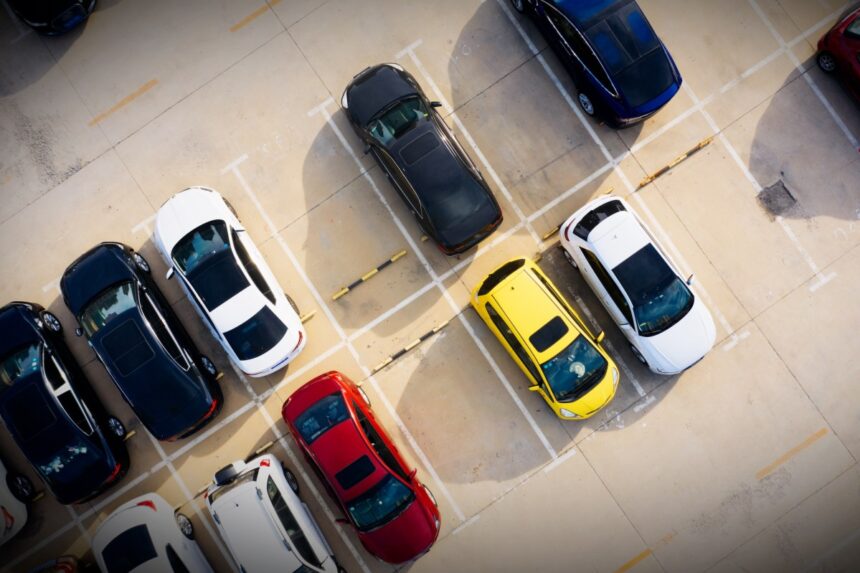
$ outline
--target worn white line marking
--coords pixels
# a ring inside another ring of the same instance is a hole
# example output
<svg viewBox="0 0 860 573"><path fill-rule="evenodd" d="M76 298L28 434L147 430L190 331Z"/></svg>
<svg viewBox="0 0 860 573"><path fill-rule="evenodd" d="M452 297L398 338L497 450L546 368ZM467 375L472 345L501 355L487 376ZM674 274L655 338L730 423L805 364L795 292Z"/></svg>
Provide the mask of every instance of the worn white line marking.
<svg viewBox="0 0 860 573"><path fill-rule="evenodd" d="M232 172L249 198L255 206L277 242L314 297L319 308L321 308L335 329L341 341L345 343L350 352L362 369L365 376L369 376L371 383L383 399L383 403L425 468L437 484L461 521L465 518L457 503L455 502L448 489L411 433L406 427L399 415L385 396L379 389L374 376L370 376L370 370L361 363L359 355L335 317L325 300L310 280L286 242L280 235L275 225L262 206L255 194L239 169L240 164L247 159L247 155L243 155L225 168L221 173ZM325 116L326 120L337 135L341 142L345 142L343 135L334 123L326 109L319 108ZM355 162L359 163L358 158L348 144L346 148ZM413 242L411 246L415 252L420 254L419 250ZM372 178L366 175L372 183ZM329 98L328 103L334 101Z"/></svg>
<svg viewBox="0 0 860 573"><path fill-rule="evenodd" d="M342 342L339 342L333 346L296 370L289 372L287 377L278 383L269 391L259 396L264 399L271 393L281 389L294 380L303 375L309 370L316 367L337 352L345 348L346 345Z"/></svg>
<svg viewBox="0 0 860 573"><path fill-rule="evenodd" d="M480 520L480 514L476 514L467 520L462 523L452 531L452 535L456 535L458 534L467 527Z"/></svg>
<svg viewBox="0 0 860 573"><path fill-rule="evenodd" d="M574 446L567 451L562 453L554 460L545 466L542 471L546 474L549 474L560 466L567 460L573 457L577 454L578 449Z"/></svg>
<svg viewBox="0 0 860 573"><path fill-rule="evenodd" d="M64 506L69 514L72 521L77 527L86 540L89 545L92 545L92 540L91 536L86 528L82 525L81 520L79 516L75 510L70 506Z"/></svg>
<svg viewBox="0 0 860 573"><path fill-rule="evenodd" d="M60 287L60 280L59 276L58 278L52 280L41 287L42 293L47 293L52 290L56 290L58 294L61 294Z"/></svg>
<svg viewBox="0 0 860 573"><path fill-rule="evenodd" d="M388 212L396 226L415 254L450 307L454 312L504 386L552 459L556 457L555 451L527 408L518 396L496 362L486 349L466 319L426 257L407 230L382 193L369 173L363 174L379 200ZM361 166L359 158L334 121L326 107L317 108L325 116L326 120L356 165ZM328 103L334 103L329 97Z"/></svg>
<svg viewBox="0 0 860 573"><path fill-rule="evenodd" d="M147 236L151 236L153 233L152 225L156 219L157 215L154 213L143 220L130 229L133 234L136 234L141 231L144 231Z"/></svg>

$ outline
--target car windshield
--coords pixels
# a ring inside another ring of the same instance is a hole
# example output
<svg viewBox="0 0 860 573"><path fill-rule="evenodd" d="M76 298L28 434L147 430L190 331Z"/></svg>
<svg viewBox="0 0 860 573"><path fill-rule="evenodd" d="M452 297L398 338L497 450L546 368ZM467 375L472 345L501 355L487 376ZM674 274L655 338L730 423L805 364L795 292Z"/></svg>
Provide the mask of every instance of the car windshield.
<svg viewBox="0 0 860 573"><path fill-rule="evenodd" d="M419 120L426 119L429 115L428 110L419 96L412 96L399 101L389 106L375 116L367 125L367 129L372 136L384 146L387 145L413 127Z"/></svg>
<svg viewBox="0 0 860 573"><path fill-rule="evenodd" d="M15 350L2 359L0 363L0 382L10 387L18 378L40 371L41 364L41 349L39 343L32 343L16 350Z"/></svg>
<svg viewBox="0 0 860 573"><path fill-rule="evenodd" d="M105 290L86 306L79 318L81 324L87 335L91 337L111 320L136 306L134 287L131 282L123 282Z"/></svg>
<svg viewBox="0 0 860 573"><path fill-rule="evenodd" d="M287 326L273 313L269 307L265 306L251 318L239 326L224 333L226 340L235 353L239 360L249 360L257 357L269 351L282 340L287 331Z"/></svg>
<svg viewBox="0 0 860 573"><path fill-rule="evenodd" d="M157 553L151 537L145 524L141 524L133 527L123 532L111 541L102 552L102 557L108 573L128 573L136 569L145 563L157 557Z"/></svg>
<svg viewBox="0 0 860 573"><path fill-rule="evenodd" d="M375 486L346 505L359 531L369 531L389 522L402 512L414 499L413 492L393 476L389 474Z"/></svg>
<svg viewBox="0 0 860 573"><path fill-rule="evenodd" d="M621 285L631 300L638 330L642 336L653 336L666 330L682 319L693 306L694 296L685 283L676 275L657 251L653 245L649 244L618 265L613 270Z"/></svg>
<svg viewBox="0 0 860 573"><path fill-rule="evenodd" d="M589 390L602 379L605 374L608 364L606 360L584 336L580 335L574 341L558 354L541 365L544 374L556 399L561 402L568 402L576 399Z"/></svg>
<svg viewBox="0 0 860 573"><path fill-rule="evenodd" d="M226 223L222 221L211 221L195 229L180 240L174 248L172 254L173 261L183 273L189 274L198 266L210 257L219 253L229 250L229 243Z"/></svg>
<svg viewBox="0 0 860 573"><path fill-rule="evenodd" d="M295 425L305 442L310 444L331 428L349 418L348 410L341 394L337 392L323 398L310 407L296 419Z"/></svg>

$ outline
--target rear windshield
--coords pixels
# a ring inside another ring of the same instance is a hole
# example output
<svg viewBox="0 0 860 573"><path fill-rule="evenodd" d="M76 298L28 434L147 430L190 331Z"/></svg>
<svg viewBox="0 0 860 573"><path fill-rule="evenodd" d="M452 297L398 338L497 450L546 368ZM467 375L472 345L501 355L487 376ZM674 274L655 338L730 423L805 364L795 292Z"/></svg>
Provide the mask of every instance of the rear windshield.
<svg viewBox="0 0 860 573"><path fill-rule="evenodd" d="M157 553L146 525L140 524L125 531L111 541L101 553L108 573L128 573L145 563L157 557Z"/></svg>
<svg viewBox="0 0 860 573"><path fill-rule="evenodd" d="M0 383L10 386L19 378L28 374L39 372L41 363L41 352L39 343L33 343L13 351L3 358L0 364Z"/></svg>
<svg viewBox="0 0 860 573"><path fill-rule="evenodd" d="M87 335L91 337L111 320L136 306L134 288L131 282L124 282L107 289L99 295L85 308L80 317L80 321Z"/></svg>
<svg viewBox="0 0 860 573"><path fill-rule="evenodd" d="M337 392L321 399L296 418L295 425L305 442L309 444L316 440L329 429L349 418L348 410L341 394Z"/></svg>
<svg viewBox="0 0 860 573"><path fill-rule="evenodd" d="M281 320L276 317L269 307L265 306L250 319L241 325L224 333L225 338L240 360L249 360L262 355L278 344L287 332L287 327Z"/></svg>
<svg viewBox="0 0 860 573"><path fill-rule="evenodd" d="M359 531L367 531L382 526L392 520L405 510L414 499L413 492L393 476L389 474L371 489L347 504L350 513Z"/></svg>

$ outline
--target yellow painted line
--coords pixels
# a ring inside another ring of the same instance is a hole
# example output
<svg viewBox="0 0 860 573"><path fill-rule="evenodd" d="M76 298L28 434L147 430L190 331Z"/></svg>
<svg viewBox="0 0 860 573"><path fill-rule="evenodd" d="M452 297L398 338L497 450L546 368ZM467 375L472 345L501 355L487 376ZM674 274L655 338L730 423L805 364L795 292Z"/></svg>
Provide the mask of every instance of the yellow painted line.
<svg viewBox="0 0 860 573"><path fill-rule="evenodd" d="M241 29L266 12L269 8L279 4L282 0L269 0L268 2L251 13L232 26L229 30L231 32L235 32Z"/></svg>
<svg viewBox="0 0 860 573"><path fill-rule="evenodd" d="M652 555L652 549L646 549L636 556L627 562L614 572L617 573L623 573L630 570L643 560Z"/></svg>
<svg viewBox="0 0 860 573"><path fill-rule="evenodd" d="M758 480L762 480L804 450L825 436L828 432L828 428L821 428L799 444L789 450L770 464L757 472L756 477Z"/></svg>
<svg viewBox="0 0 860 573"><path fill-rule="evenodd" d="M158 79L151 79L129 95L125 97L112 107L106 111L98 115L89 122L89 126L95 126L109 116L126 106L145 93L150 90L158 84Z"/></svg>

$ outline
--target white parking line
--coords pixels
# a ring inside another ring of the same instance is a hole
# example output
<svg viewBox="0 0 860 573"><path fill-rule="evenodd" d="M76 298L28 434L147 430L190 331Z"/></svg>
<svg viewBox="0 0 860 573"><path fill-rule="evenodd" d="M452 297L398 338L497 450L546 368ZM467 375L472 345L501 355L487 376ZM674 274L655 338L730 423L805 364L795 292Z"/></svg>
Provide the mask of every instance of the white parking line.
<svg viewBox="0 0 860 573"><path fill-rule="evenodd" d="M141 231L144 231L147 237L150 237L153 233L152 225L157 217L157 213L154 213L143 220L130 229L133 234L136 234Z"/></svg>
<svg viewBox="0 0 860 573"><path fill-rule="evenodd" d="M53 290L56 290L58 294L61 294L60 288L60 284L61 276L52 280L41 287L42 293L47 293Z"/></svg>
<svg viewBox="0 0 860 573"><path fill-rule="evenodd" d="M578 450L576 446L572 446L569 450L561 454L554 460L545 466L542 470L544 474L549 474L563 464L567 460L573 457L577 454Z"/></svg>
<svg viewBox="0 0 860 573"><path fill-rule="evenodd" d="M335 329L341 341L345 343L348 349L382 399L384 405L426 469L451 505L461 522L465 517L463 513L425 454L394 408L379 388L375 378L370 373L369 369L362 364L358 353L340 325L325 300L310 280L292 251L278 232L277 228L260 203L258 199L239 169L240 164L247 159L247 155L243 155L225 168L221 173L232 172L249 198L255 206L277 242L314 297L318 305L323 311ZM325 115L326 120L342 142L345 141L342 134L332 120L325 108L320 108ZM423 258L419 250L409 236L412 249ZM356 163L360 163L350 147L346 147Z"/></svg>
<svg viewBox="0 0 860 573"><path fill-rule="evenodd" d="M400 219L394 211L370 174L366 171L364 175L379 200L388 212L396 226L415 254L448 304L454 312L502 383L505 388L551 457L556 458L555 451L542 431L538 426L529 410L517 395L512 386L465 318L463 314L422 251L408 232ZM333 119L326 106L316 107L312 113L322 113L330 127L334 132L345 149L359 168L361 168L361 162ZM330 104L334 102L329 98L326 103Z"/></svg>
<svg viewBox="0 0 860 573"><path fill-rule="evenodd" d="M82 524L79 516L75 510L70 506L64 506L69 514L73 522L77 527L90 546L92 543L92 539L88 531Z"/></svg>

